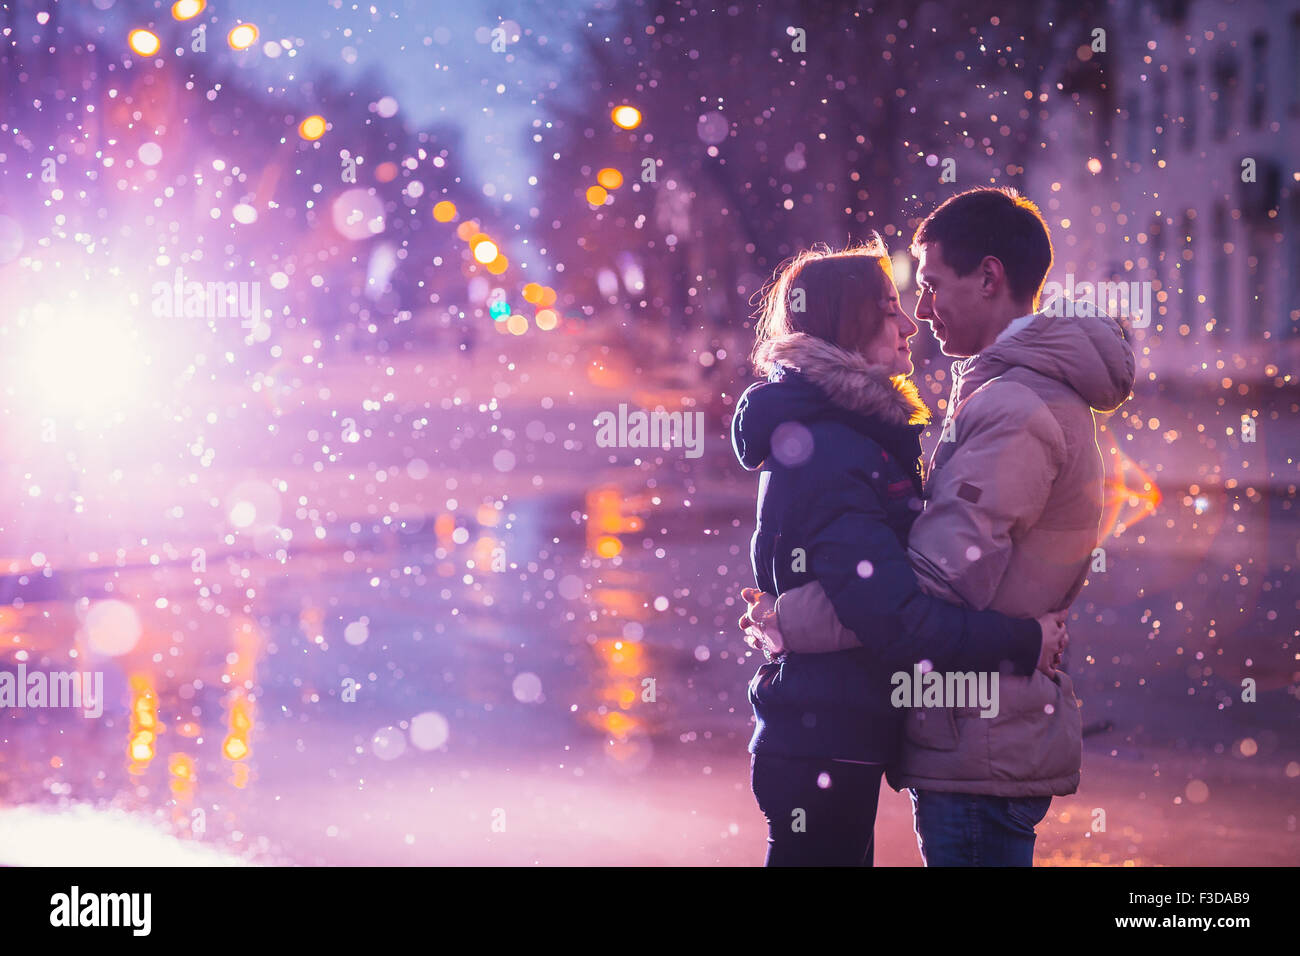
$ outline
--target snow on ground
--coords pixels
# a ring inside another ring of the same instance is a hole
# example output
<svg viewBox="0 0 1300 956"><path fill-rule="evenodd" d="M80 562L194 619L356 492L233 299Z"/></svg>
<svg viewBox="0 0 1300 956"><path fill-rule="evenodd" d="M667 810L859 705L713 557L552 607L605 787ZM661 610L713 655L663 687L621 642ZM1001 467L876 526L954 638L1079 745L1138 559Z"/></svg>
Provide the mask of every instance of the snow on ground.
<svg viewBox="0 0 1300 956"><path fill-rule="evenodd" d="M77 804L60 810L30 806L0 808L0 865L13 866L119 867L124 866L245 866L240 858L214 848L182 841L156 826L147 818L115 809L98 809L85 804Z"/></svg>

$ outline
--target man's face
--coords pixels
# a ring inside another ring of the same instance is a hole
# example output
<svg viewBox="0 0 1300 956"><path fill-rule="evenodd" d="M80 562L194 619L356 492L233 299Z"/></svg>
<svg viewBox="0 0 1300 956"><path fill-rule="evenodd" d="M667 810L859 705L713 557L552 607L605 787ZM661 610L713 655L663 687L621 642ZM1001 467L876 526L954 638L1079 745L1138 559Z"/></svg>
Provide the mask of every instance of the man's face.
<svg viewBox="0 0 1300 956"><path fill-rule="evenodd" d="M965 277L958 277L943 259L941 243L932 242L919 246L919 259L916 277L919 297L916 309L916 320L928 322L944 354L954 357L966 357L979 352L987 302L981 293L982 281L981 271L978 267Z"/></svg>

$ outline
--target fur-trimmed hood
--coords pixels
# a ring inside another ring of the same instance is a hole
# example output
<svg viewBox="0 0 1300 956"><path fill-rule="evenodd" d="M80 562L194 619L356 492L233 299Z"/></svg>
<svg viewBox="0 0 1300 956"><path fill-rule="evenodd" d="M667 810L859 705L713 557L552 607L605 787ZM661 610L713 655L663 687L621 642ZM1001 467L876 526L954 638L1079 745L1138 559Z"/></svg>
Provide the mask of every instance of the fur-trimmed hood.
<svg viewBox="0 0 1300 956"><path fill-rule="evenodd" d="M930 411L922 401L915 385L904 376L890 374L884 366L871 364L859 353L848 351L820 338L803 333L793 333L770 340L764 345L759 354L760 359L800 371L836 405L856 413L880 418L891 424L927 424L930 420Z"/></svg>
<svg viewBox="0 0 1300 956"><path fill-rule="evenodd" d="M820 338L799 332L774 339L764 345L758 357L775 365L769 381L751 385L738 402L732 425L733 445L739 460L749 471L761 468L771 451L772 434L785 422L809 423L821 420L837 420L854 428L906 460L913 457L912 447L919 447L919 433L931 417L915 386L904 376L891 376L885 366L869 364L862 355L842 349Z"/></svg>

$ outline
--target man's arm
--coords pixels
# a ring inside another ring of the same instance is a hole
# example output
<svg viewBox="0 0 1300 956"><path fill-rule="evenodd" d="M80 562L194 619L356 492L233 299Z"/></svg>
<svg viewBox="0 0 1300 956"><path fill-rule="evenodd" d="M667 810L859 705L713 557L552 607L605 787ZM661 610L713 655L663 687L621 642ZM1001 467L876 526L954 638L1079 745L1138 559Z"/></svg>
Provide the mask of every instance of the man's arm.
<svg viewBox="0 0 1300 956"><path fill-rule="evenodd" d="M778 625L785 649L798 653L823 653L862 647L862 643L854 632L845 627L838 617L821 584L816 581L779 595L775 604Z"/></svg>
<svg viewBox="0 0 1300 956"><path fill-rule="evenodd" d="M927 505L910 530L908 555L926 590L975 609L985 609L993 602L1010 560L1014 538L1039 520L1066 453L1064 436L1053 414L1033 391L1020 383L999 381L972 396L959 414L955 449L931 480Z"/></svg>
<svg viewBox="0 0 1300 956"><path fill-rule="evenodd" d="M930 501L911 529L908 554L925 593L979 609L987 608L996 593L1010 557L1012 529L1032 525L1041 514L1066 448L1059 426L1038 397L1019 383L1001 382L970 400L958 420L957 447L932 482ZM864 646L855 633L843 625L819 581L780 595L776 602L777 622L785 648L797 653L823 653Z"/></svg>
<svg viewBox="0 0 1300 956"><path fill-rule="evenodd" d="M837 495L847 504L833 520L813 534L808 546L810 569L820 583L836 617L885 665L904 667L926 658L938 669L996 669L1009 660L1018 673L1030 674L1037 664L1044 636L1037 621L1011 618L993 611L971 610L936 599L924 593L893 530L889 526L875 490L862 469L835 476Z"/></svg>

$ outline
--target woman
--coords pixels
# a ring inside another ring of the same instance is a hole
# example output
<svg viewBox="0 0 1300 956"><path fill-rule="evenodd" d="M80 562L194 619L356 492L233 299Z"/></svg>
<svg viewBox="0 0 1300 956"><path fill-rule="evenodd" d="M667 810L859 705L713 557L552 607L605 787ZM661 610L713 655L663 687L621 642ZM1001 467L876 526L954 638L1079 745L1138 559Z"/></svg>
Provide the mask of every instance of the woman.
<svg viewBox="0 0 1300 956"><path fill-rule="evenodd" d="M872 608L875 633L859 636L867 647L819 655L784 654L762 665L748 687L757 727L751 743L753 792L769 824L767 865L872 865L874 820L883 770L896 754L904 711L891 706L891 675L925 659L937 671L997 671L1006 661L1018 675L1049 666L1065 638L1060 614L1029 621L951 605L922 593L905 554L908 532L921 507L920 434L930 414L907 376L912 370L909 341L918 326L900 310L889 258L878 237L864 245L839 252L818 248L799 254L780 271L760 307L754 362L769 381L751 385L738 402L731 431L736 455L747 470L762 470L751 558L758 589L776 595L818 580L834 605Z"/></svg>

